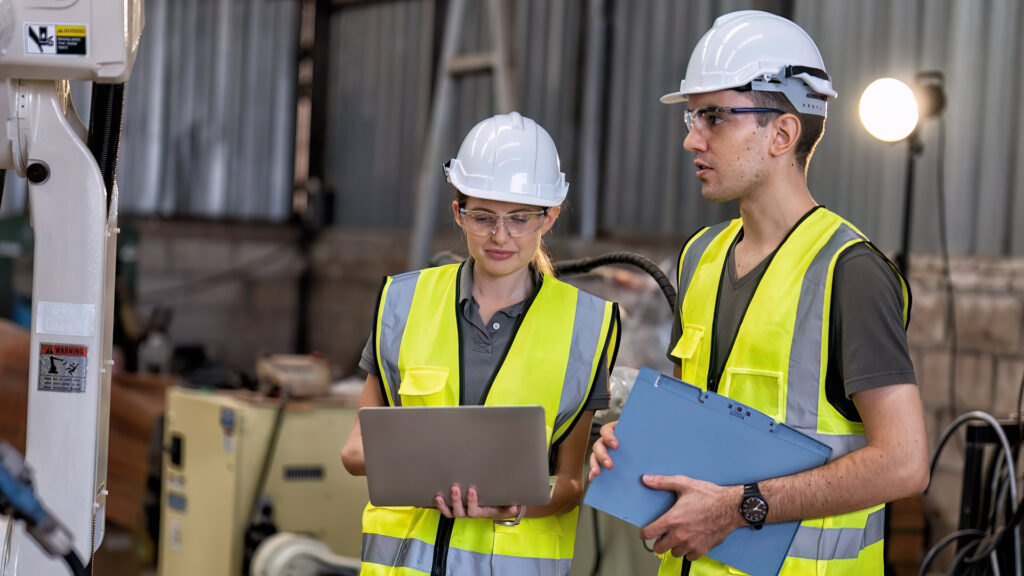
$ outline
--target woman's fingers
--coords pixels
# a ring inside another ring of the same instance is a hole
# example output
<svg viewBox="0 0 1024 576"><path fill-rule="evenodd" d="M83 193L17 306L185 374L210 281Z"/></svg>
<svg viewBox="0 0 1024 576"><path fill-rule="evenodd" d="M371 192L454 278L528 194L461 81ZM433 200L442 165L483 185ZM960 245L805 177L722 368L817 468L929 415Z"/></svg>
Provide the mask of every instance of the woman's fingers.
<svg viewBox="0 0 1024 576"><path fill-rule="evenodd" d="M459 518L466 517L466 513L464 505L463 505L461 489L458 485L451 485L450 492L452 504L452 510L455 517Z"/></svg>
<svg viewBox="0 0 1024 576"><path fill-rule="evenodd" d="M454 517L450 508L446 504L442 495L443 494L438 493L435 497L434 501L437 508L441 513L444 516L448 518L452 518Z"/></svg>

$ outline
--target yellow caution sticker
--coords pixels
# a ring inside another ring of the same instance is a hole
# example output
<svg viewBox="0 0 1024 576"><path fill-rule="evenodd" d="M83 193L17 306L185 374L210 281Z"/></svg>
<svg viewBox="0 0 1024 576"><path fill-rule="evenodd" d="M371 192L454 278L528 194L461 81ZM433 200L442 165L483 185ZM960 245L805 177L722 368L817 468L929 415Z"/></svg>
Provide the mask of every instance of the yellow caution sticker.
<svg viewBox="0 0 1024 576"><path fill-rule="evenodd" d="M87 38L88 34L86 25L72 24L38 23L26 23L24 29L24 54L29 55L64 55L83 56L87 54Z"/></svg>

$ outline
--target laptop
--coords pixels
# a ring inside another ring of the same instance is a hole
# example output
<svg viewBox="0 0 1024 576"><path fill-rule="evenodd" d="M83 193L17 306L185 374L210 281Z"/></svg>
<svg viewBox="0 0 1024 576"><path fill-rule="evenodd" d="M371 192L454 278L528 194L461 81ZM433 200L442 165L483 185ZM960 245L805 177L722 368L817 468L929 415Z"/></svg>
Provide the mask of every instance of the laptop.
<svg viewBox="0 0 1024 576"><path fill-rule="evenodd" d="M481 506L544 505L550 501L551 490L548 466L548 450L544 412L541 406L456 406L450 407L366 407L359 410L370 501L376 506L402 506L435 507L434 497L440 492L450 507L450 485L459 484L463 489L463 500L470 485L476 487Z"/></svg>

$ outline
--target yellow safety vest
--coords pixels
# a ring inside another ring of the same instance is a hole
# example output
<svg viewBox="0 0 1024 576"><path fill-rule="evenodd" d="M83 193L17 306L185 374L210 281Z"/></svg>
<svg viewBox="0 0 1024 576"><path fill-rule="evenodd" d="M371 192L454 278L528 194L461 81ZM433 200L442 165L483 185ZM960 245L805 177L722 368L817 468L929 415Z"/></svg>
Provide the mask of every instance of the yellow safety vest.
<svg viewBox="0 0 1024 576"><path fill-rule="evenodd" d="M460 576L499 575L569 575L579 510L541 518L525 518L517 527L499 525L487 519L446 519L435 509L366 506L363 517L362 574L366 576L428 574ZM519 320L506 355L485 392L485 405L541 405L545 410L548 439L552 449L567 436L582 413L604 352L611 370L618 339L618 307L546 275ZM374 338L382 387L388 406L451 406L463 403L460 365L462 346L459 330L459 275L469 269L456 263L386 278L378 306Z"/></svg>
<svg viewBox="0 0 1024 576"><path fill-rule="evenodd" d="M832 459L867 445L862 423L846 419L829 403L825 390L833 274L838 257L849 247L868 240L852 224L823 208L813 210L798 223L773 256L746 310L719 381L709 382L717 298L728 251L743 226L739 219L702 230L689 241L680 256L678 286L684 297L679 312L683 331L671 354L681 360L682 379L740 401L832 447ZM846 514L802 521L782 567L781 576L810 575L821 576L883 574L884 504ZM691 575L743 574L706 556L691 564ZM658 576L680 575L682 559L665 554ZM909 319L910 297L908 284L890 262L902 288L904 326Z"/></svg>

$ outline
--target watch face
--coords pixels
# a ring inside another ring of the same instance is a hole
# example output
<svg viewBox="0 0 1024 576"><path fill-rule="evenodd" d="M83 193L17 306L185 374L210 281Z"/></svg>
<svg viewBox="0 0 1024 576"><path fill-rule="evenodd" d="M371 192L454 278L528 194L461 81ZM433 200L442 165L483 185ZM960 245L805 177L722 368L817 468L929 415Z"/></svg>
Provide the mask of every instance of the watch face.
<svg viewBox="0 0 1024 576"><path fill-rule="evenodd" d="M767 514L767 504L764 499L756 496L748 496L743 501L741 508L741 512L745 520L751 523L763 522Z"/></svg>

